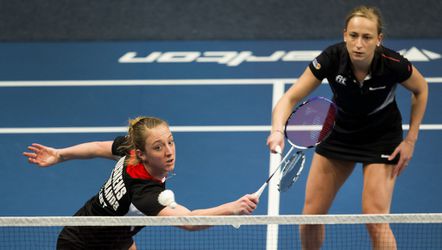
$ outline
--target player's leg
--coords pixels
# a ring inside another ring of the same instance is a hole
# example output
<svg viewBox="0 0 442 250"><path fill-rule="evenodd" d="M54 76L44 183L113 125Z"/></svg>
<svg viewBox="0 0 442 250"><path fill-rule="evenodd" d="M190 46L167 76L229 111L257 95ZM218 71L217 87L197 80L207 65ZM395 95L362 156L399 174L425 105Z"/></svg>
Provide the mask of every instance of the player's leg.
<svg viewBox="0 0 442 250"><path fill-rule="evenodd" d="M133 243L129 248L128 250L137 250L136 244L134 240Z"/></svg>
<svg viewBox="0 0 442 250"><path fill-rule="evenodd" d="M364 181L362 199L362 208L364 214L386 214L390 212L391 203L396 177L392 175L393 167L392 165L378 163L376 164L366 164L363 169ZM394 235L391 230L389 224L367 224L367 228L372 239L373 249L396 249L396 243Z"/></svg>
<svg viewBox="0 0 442 250"><path fill-rule="evenodd" d="M315 153L313 158L308 177L306 187L306 194L303 212L303 214L326 214L328 211L339 189L352 172L354 168L354 162L329 159ZM302 225L300 228L300 235L303 249L318 249L321 247L324 236L324 229L323 225Z"/></svg>

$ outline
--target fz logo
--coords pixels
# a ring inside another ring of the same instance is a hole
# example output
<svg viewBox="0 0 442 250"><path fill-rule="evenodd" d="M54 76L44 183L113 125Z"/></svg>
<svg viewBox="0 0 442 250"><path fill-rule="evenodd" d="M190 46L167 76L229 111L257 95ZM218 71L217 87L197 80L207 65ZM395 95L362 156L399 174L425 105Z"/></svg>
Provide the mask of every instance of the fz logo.
<svg viewBox="0 0 442 250"><path fill-rule="evenodd" d="M345 86L347 86L346 83L347 79L341 75L337 75L335 79L336 82Z"/></svg>

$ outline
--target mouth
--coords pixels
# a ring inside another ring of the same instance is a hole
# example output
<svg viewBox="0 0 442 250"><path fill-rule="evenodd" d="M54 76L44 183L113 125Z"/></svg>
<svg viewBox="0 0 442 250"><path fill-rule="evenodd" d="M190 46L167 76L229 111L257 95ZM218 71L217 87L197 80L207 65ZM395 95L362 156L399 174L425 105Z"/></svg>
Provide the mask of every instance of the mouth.
<svg viewBox="0 0 442 250"><path fill-rule="evenodd" d="M166 165L173 165L174 164L174 160L172 157L170 160L169 158L166 162Z"/></svg>
<svg viewBox="0 0 442 250"><path fill-rule="evenodd" d="M359 57L361 57L365 54L362 52L355 51L353 52L354 56Z"/></svg>

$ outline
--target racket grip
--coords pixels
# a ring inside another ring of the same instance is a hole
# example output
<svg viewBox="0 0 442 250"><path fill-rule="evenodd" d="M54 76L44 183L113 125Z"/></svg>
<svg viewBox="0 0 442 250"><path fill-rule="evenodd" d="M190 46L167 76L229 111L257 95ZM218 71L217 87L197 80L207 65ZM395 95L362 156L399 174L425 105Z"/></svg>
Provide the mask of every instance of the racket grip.
<svg viewBox="0 0 442 250"><path fill-rule="evenodd" d="M282 154L282 150L280 146L278 145L277 145L274 150L275 150L276 153L281 154Z"/></svg>
<svg viewBox="0 0 442 250"><path fill-rule="evenodd" d="M261 195L268 184L266 181L254 194L257 198L260 198Z"/></svg>

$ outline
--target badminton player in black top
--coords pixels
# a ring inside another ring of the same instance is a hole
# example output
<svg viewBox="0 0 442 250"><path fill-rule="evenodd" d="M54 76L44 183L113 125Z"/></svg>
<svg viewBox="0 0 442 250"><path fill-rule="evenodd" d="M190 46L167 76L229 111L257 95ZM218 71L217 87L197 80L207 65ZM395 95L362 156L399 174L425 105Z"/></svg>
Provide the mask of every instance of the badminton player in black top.
<svg viewBox="0 0 442 250"><path fill-rule="evenodd" d="M373 7L361 6L352 10L347 17L343 34L344 41L329 47L313 60L298 80L283 96L273 110L272 119L272 130L266 142L273 153L277 146L284 147L284 137L282 133L286 121L294 106L320 85L323 79L327 79L333 93L333 100L338 107L335 127L330 136L317 147L312 162L306 186L306 193L303 214L326 214L331 206L337 192L352 172L356 163L363 163L363 176L362 213L367 214L376 214L389 213L396 177L405 169L413 155L414 147L418 137L419 128L425 112L428 95L428 87L424 78L410 62L399 54L383 46L382 22L379 10ZM395 238L388 224L372 224L367 226L374 249L396 249ZM403 140L402 133L402 119L395 100L395 91L398 83L411 92L411 115L409 131ZM324 227L319 225L307 225L299 227L303 249L319 249L324 238Z"/></svg>
<svg viewBox="0 0 442 250"><path fill-rule="evenodd" d="M119 159L109 178L96 195L86 202L84 206L77 211L75 216L113 216L136 215L161 216L222 215L250 215L256 207L259 199L253 195L246 195L235 201L211 208L190 211L185 207L178 204L173 208L160 204L158 197L165 189L165 181L168 174L174 170L175 162L175 146L173 137L166 122L160 119L151 117L140 117L130 121L128 137L117 137L114 141L96 142L90 142L62 149L57 149L38 144L33 144L27 148L32 152L24 152L30 163L44 167L51 166L66 160L97 157ZM137 249L132 237L143 227L69 227L64 228L58 237L57 249ZM199 230L207 227L202 226L185 226L184 229L191 230Z"/></svg>

